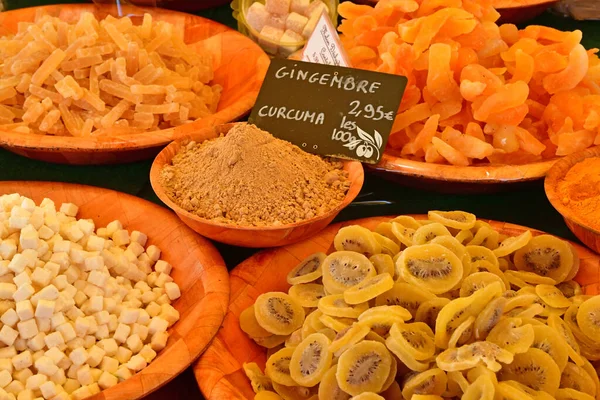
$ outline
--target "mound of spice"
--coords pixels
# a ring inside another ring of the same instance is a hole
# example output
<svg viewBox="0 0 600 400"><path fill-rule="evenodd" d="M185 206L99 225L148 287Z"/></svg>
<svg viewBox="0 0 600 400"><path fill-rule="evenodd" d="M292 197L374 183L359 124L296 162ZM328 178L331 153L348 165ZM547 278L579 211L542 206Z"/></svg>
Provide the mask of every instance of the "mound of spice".
<svg viewBox="0 0 600 400"><path fill-rule="evenodd" d="M328 160L305 152L291 143L278 139L251 124L238 124L225 135L199 144L192 142L173 158L172 165L164 167L161 178L169 198L187 211L203 218L222 223L246 226L275 226L295 223L321 215L338 206L344 199L350 184L340 162Z"/></svg>
<svg viewBox="0 0 600 400"><path fill-rule="evenodd" d="M558 192L564 204L568 207L586 223L593 229L600 230L600 157L590 157L574 165L567 173L562 181L558 184Z"/></svg>

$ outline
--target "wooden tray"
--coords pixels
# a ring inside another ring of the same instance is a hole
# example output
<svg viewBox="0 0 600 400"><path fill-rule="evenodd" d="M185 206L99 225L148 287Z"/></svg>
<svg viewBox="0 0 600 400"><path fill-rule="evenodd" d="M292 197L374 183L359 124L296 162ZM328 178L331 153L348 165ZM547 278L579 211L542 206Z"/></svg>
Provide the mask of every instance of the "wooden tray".
<svg viewBox="0 0 600 400"><path fill-rule="evenodd" d="M127 230L138 230L148 235L150 244L156 244L163 252L161 257L173 265L172 277L181 288L182 296L173 305L180 313L180 320L168 330L170 335L167 346L149 366L131 378L90 398L97 400L139 399L164 385L189 366L205 349L220 327L227 308L229 296L229 284L227 271L223 261L217 250L206 240L197 235L166 209L144 200L111 190L81 185L47 182L0 182L0 195L17 192L34 200L38 203L45 197L52 199L59 207L62 202L71 202L79 206L78 218L92 218L97 226L103 226L118 218Z"/></svg>
<svg viewBox="0 0 600 400"><path fill-rule="evenodd" d="M209 347L193 368L202 393L209 400L232 399L254 399L254 394L242 368L242 363L255 361L264 366L266 350L253 342L239 327L239 314L253 303L259 294L270 291L286 291L289 287L286 281L286 274L303 259L314 252L330 252L334 236L341 227L357 223L373 230L380 222L387 221L393 217L374 217L331 225L318 235L308 240L292 245L259 253L240 264L230 274L231 295L229 308L222 328ZM576 279L582 286L586 294L599 294L600 257L579 245L573 244L581 259L580 269ZM488 221L496 230L515 237L528 229L536 236L542 232L516 225L493 221ZM427 217L417 216L422 219Z"/></svg>
<svg viewBox="0 0 600 400"><path fill-rule="evenodd" d="M180 135L239 119L248 113L254 104L270 61L268 57L257 44L243 35L221 24L193 15L159 9L146 10L153 14L154 19L169 21L182 30L186 42L196 49L208 50L214 57L215 76L213 82L220 84L224 87L217 113L189 124L171 129L137 134L97 138L61 137L8 132L0 130L0 146L23 156L50 162L73 164L104 164L130 162L150 158L156 155L162 147ZM92 4L71 4L29 8L0 13L0 27L5 31L16 32L18 22L34 20L36 13L41 11L70 22L77 21L80 14L85 11L92 12L99 18L105 17L108 9L101 9ZM140 8L134 10L139 14Z"/></svg>
<svg viewBox="0 0 600 400"><path fill-rule="evenodd" d="M493 165L469 166L465 167L421 162L405 159L385 152L377 165L366 165L367 168L394 180L407 185L431 190L456 193L467 192L479 192L498 191L506 188L510 185L529 182L543 179L548 171L556 161L555 159L535 163L518 165Z"/></svg>

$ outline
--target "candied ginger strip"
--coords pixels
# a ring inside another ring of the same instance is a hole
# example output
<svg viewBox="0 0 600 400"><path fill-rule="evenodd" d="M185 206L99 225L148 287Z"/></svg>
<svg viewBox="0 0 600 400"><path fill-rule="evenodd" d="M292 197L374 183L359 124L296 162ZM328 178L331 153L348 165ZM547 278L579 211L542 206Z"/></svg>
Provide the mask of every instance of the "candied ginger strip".
<svg viewBox="0 0 600 400"><path fill-rule="evenodd" d="M31 123L35 123L42 115L45 111L44 107L41 103L37 103L32 106L28 108L24 115L23 114L22 119L24 122Z"/></svg>
<svg viewBox="0 0 600 400"><path fill-rule="evenodd" d="M97 95L88 90L84 90L85 94L84 93L83 99L95 109L100 112L104 111L106 107L105 102Z"/></svg>
<svg viewBox="0 0 600 400"><path fill-rule="evenodd" d="M179 111L180 104L176 103L168 103L170 104L154 105L136 104L135 111L139 113L165 114L174 113Z"/></svg>
<svg viewBox="0 0 600 400"><path fill-rule="evenodd" d="M0 118L10 120L12 121L16 116L11 110L9 107L2 105L0 105Z"/></svg>
<svg viewBox="0 0 600 400"><path fill-rule="evenodd" d="M20 78L17 76L12 76L14 77L5 78L1 78L0 81L0 89L3 89L11 87L13 88L17 86L20 82Z"/></svg>
<svg viewBox="0 0 600 400"><path fill-rule="evenodd" d="M131 42L128 46L126 65L127 67L127 75L132 76L139 71L139 54L140 50L137 42Z"/></svg>
<svg viewBox="0 0 600 400"><path fill-rule="evenodd" d="M81 136L86 137L86 136L90 136L93 128L94 127L94 123L93 119L89 118L90 119L86 119L81 130Z"/></svg>
<svg viewBox="0 0 600 400"><path fill-rule="evenodd" d="M139 103L143 100L143 96L134 94L131 91L128 86L106 79L102 79L99 83L100 90L107 92L107 93L135 104Z"/></svg>
<svg viewBox="0 0 600 400"><path fill-rule="evenodd" d="M102 56L108 55L114 53L115 50L112 44L104 44L92 47L84 48L76 50L76 54L77 58L83 58L95 56L99 55Z"/></svg>
<svg viewBox="0 0 600 400"><path fill-rule="evenodd" d="M141 85L135 84L130 87L132 93L135 94L149 95L162 94L166 94L167 90L166 86L158 85Z"/></svg>
<svg viewBox="0 0 600 400"><path fill-rule="evenodd" d="M32 76L31 83L36 85L41 86L44 82L58 66L62 63L66 56L65 52L57 48L50 55L41 65Z"/></svg>
<svg viewBox="0 0 600 400"><path fill-rule="evenodd" d="M79 58L72 61L66 61L62 63L62 69L65 71L73 71L79 69L83 69L92 67L97 65L103 63L103 58L99 54L95 56L87 57L83 58Z"/></svg>
<svg viewBox="0 0 600 400"><path fill-rule="evenodd" d="M21 79L19 83L15 88L18 92L23 94L26 92L30 85L32 76L30 74L26 73L22 75L21 74Z"/></svg>
<svg viewBox="0 0 600 400"><path fill-rule="evenodd" d="M33 84L29 86L29 92L34 95L40 98L49 98L54 103L58 104L64 100L64 97L58 93L49 90Z"/></svg>
<svg viewBox="0 0 600 400"><path fill-rule="evenodd" d="M115 25L108 23L104 24L104 28L113 41L118 46L120 50L126 51L128 48L128 41L123 34L119 31Z"/></svg>
<svg viewBox="0 0 600 400"><path fill-rule="evenodd" d="M103 128L108 128L112 126L123 114L127 110L131 107L131 103L126 100L121 100L117 106L113 107L101 120L101 124Z"/></svg>
<svg viewBox="0 0 600 400"><path fill-rule="evenodd" d="M80 100L84 95L83 89L71 75L67 75L64 79L56 83L54 86L59 94L65 98L72 98L75 100Z"/></svg>
<svg viewBox="0 0 600 400"><path fill-rule="evenodd" d="M149 43L145 47L146 51L149 53L153 52L161 46L171 40L173 36L173 25L169 24L163 24L162 29L158 32L156 37Z"/></svg>
<svg viewBox="0 0 600 400"><path fill-rule="evenodd" d="M79 132L80 130L79 125L77 120L71 112L68 105L67 106L67 101L64 101L58 105L61 115L62 120L67 130L71 135L75 136L79 136Z"/></svg>
<svg viewBox="0 0 600 400"><path fill-rule="evenodd" d="M17 91L12 87L6 87L8 88L0 89L0 103L12 98L16 96L17 95Z"/></svg>
<svg viewBox="0 0 600 400"><path fill-rule="evenodd" d="M43 119L39 126L39 130L43 132L48 132L52 126L53 126L60 120L61 116L61 114L59 110L50 110Z"/></svg>
<svg viewBox="0 0 600 400"><path fill-rule="evenodd" d="M145 13L143 17L142 26L141 24L140 33L140 37L143 39L149 39L151 36L152 28L152 24L153 20L151 14Z"/></svg>

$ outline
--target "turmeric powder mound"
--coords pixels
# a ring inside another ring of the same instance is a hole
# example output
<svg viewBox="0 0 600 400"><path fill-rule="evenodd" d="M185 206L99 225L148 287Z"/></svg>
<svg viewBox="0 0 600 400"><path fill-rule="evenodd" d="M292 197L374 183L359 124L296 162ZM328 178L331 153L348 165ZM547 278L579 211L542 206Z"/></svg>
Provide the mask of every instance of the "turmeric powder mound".
<svg viewBox="0 0 600 400"><path fill-rule="evenodd" d="M558 185L558 193L563 203L568 207L586 223L593 229L600 230L600 157L588 158L574 165L568 172L565 177Z"/></svg>
<svg viewBox="0 0 600 400"><path fill-rule="evenodd" d="M321 215L337 207L344 199L350 184L341 162L331 161L305 152L293 144L276 138L252 125L239 123L224 136L198 144L192 142L173 158L172 165L164 167L161 178L167 194L171 200L189 212L215 222L245 226L276 226L299 222Z"/></svg>

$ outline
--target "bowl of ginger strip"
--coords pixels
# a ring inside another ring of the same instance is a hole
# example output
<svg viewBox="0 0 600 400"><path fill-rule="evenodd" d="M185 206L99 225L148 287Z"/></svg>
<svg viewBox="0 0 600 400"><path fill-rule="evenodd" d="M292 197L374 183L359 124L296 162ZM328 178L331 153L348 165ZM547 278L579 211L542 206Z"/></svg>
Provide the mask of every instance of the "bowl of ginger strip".
<svg viewBox="0 0 600 400"><path fill-rule="evenodd" d="M254 104L269 63L269 58L254 42L224 25L199 17L173 11L125 6L121 14L114 12L111 7L91 4L74 4L27 8L0 13L0 61L4 66L0 79L0 147L27 157L50 162L73 164L101 164L130 162L153 157L167 144L179 135L238 119L247 114ZM113 14L129 16L115 18Z"/></svg>
<svg viewBox="0 0 600 400"><path fill-rule="evenodd" d="M551 204L563 217L566 224L576 237L588 247L597 253L600 253L600 145L565 157L557 161L548 173L545 179L545 188L546 194Z"/></svg>

